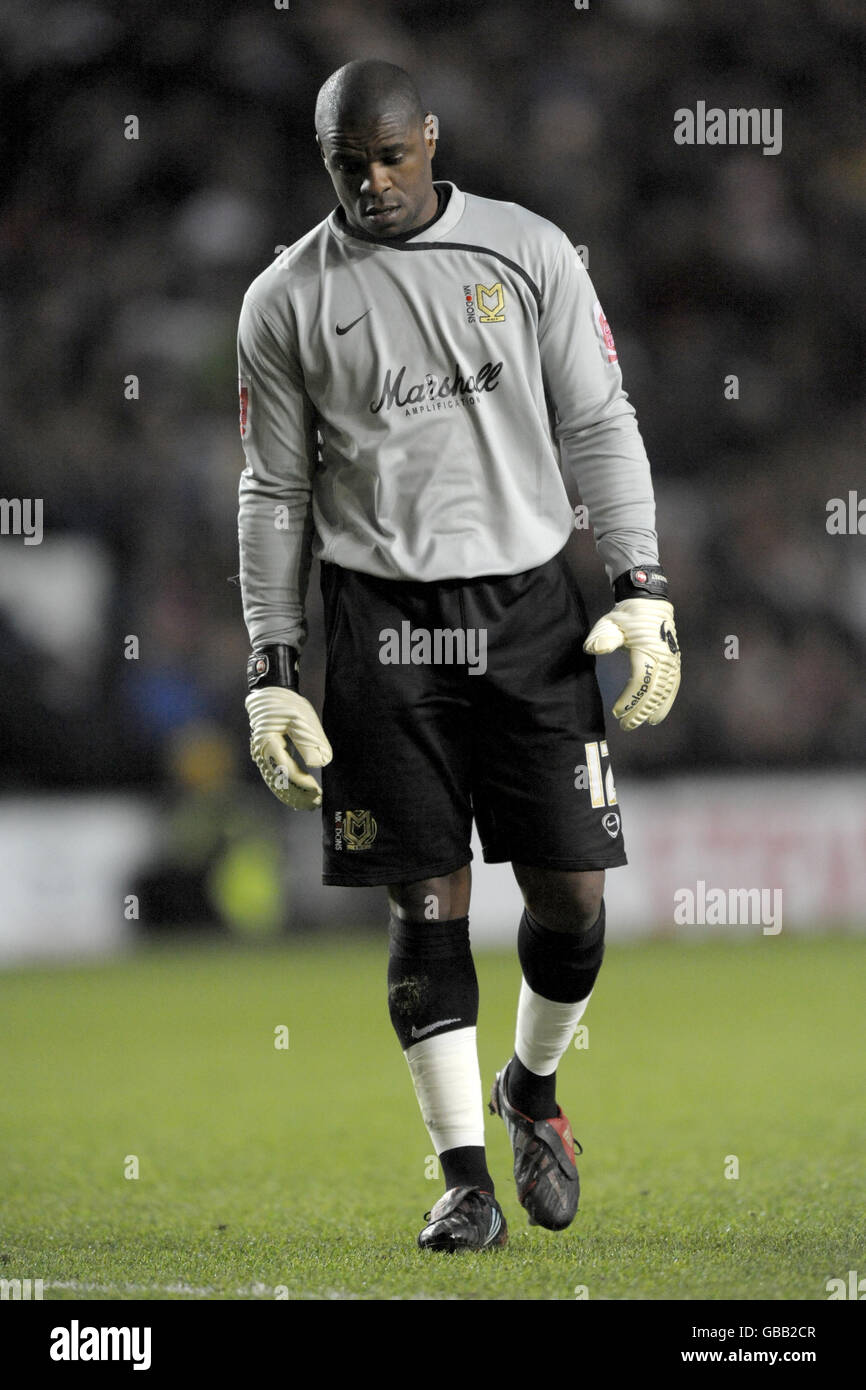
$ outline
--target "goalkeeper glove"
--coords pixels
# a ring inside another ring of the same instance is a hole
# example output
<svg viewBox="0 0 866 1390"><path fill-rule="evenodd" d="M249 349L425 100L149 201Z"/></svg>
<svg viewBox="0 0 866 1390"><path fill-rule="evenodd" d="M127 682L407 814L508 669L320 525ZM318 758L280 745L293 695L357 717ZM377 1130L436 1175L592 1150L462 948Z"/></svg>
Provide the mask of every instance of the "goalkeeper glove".
<svg viewBox="0 0 866 1390"><path fill-rule="evenodd" d="M675 628L673 607L666 597L667 581L657 566L639 566L621 575L614 584L614 596L618 600L612 610L597 621L584 641L584 651L592 655L604 655L623 646L631 655L631 677L611 711L624 731L631 731L645 722L655 725L663 721L673 705L681 680L681 657Z"/></svg>
<svg viewBox="0 0 866 1390"><path fill-rule="evenodd" d="M297 654L294 648L277 644L260 649L249 658L247 669L250 691L245 702L251 725L251 755L269 788L280 801L294 809L314 810L321 805L322 792L314 777L301 769L288 750L289 742L309 767L322 767L329 763L334 755L313 706L298 693Z"/></svg>

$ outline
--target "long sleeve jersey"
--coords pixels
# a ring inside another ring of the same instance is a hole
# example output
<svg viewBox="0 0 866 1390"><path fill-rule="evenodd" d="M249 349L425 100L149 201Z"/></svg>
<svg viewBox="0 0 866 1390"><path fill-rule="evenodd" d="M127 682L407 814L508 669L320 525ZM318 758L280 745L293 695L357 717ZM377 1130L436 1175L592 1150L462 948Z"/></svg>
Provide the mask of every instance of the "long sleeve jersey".
<svg viewBox="0 0 866 1390"><path fill-rule="evenodd" d="M562 473L571 468L610 580L635 564L658 562L653 493L648 458L622 380L611 332L579 254L557 225L516 204L465 194L454 185L442 215L409 239L392 242L355 233L336 210L282 254L253 282L244 298L238 337L242 440L246 461L240 484L239 535L244 614L252 644L286 643L300 649L306 637L304 608L311 557L386 578L429 581L515 574L545 563L562 548L575 524Z"/></svg>

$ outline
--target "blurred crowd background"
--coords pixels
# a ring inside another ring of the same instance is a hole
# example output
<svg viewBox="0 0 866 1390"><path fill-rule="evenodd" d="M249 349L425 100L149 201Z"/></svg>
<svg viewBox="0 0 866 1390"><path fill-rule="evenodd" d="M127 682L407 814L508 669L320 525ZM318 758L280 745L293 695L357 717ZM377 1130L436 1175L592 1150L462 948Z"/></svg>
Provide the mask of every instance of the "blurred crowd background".
<svg viewBox="0 0 866 1390"><path fill-rule="evenodd" d="M329 213L336 201L313 140L313 107L320 82L350 57L381 56L408 68L441 126L435 174L481 195L517 201L554 221L586 252L654 468L660 532L685 654L683 687L673 717L655 731L614 739L617 771L655 776L687 768L849 766L865 755L866 540L827 534L827 500L866 486L864 470L866 287L866 7L835 0L732 5L725 0L605 0L578 11L571 3L292 0L285 10L268 3L68 0L0 6L2 176L0 330L4 431L0 493L45 499L43 544L0 537L0 670L4 725L0 773L5 790L129 787L223 799L239 822L276 814L248 758L244 670L248 647L236 583L236 493L242 457L237 420L235 330L243 291L270 259ZM783 150L676 145L673 112L702 100L709 106L782 108ZM595 617L609 596L589 533L574 533L571 556ZM314 701L321 695L323 646L314 571L303 685ZM127 116L138 117L139 139L124 138ZM738 377L739 399L725 399L727 376ZM126 399L128 376L139 378L139 399ZM204 833L195 815L176 834Z"/></svg>

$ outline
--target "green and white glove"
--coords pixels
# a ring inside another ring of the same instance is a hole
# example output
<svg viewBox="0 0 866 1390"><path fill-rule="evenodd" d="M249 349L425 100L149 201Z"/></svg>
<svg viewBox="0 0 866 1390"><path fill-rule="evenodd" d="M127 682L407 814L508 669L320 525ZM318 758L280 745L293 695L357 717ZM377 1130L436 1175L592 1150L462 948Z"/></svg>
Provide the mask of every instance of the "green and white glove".
<svg viewBox="0 0 866 1390"><path fill-rule="evenodd" d="M248 662L248 682L251 688L245 702L251 725L251 755L268 787L282 803L296 809L314 810L321 805L322 792L314 777L303 770L290 752L290 744L308 767L323 767L331 761L333 753L314 708L297 690L297 656L293 648L275 645L253 653Z"/></svg>
<svg viewBox="0 0 866 1390"><path fill-rule="evenodd" d="M643 724L657 725L665 719L675 700L681 681L681 658L672 605L666 597L667 581L657 567L645 566L626 571L614 584L614 594L619 600L611 611L597 621L584 641L584 651L595 656L608 654L624 646L631 658L631 677L611 710L623 731L631 731Z"/></svg>

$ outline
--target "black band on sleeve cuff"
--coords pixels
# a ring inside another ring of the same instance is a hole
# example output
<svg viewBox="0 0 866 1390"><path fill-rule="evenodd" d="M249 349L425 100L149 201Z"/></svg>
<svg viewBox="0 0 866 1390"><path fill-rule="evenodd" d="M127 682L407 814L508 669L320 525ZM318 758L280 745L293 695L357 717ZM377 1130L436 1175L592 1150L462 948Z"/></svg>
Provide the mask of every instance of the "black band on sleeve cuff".
<svg viewBox="0 0 866 1390"><path fill-rule="evenodd" d="M296 649L287 645L276 644L260 648L253 652L247 661L247 682L249 690L273 686L299 691L298 654Z"/></svg>
<svg viewBox="0 0 866 1390"><path fill-rule="evenodd" d="M668 598L668 581L660 565L643 565L633 567L622 574L614 581L613 592L616 603L632 597Z"/></svg>

